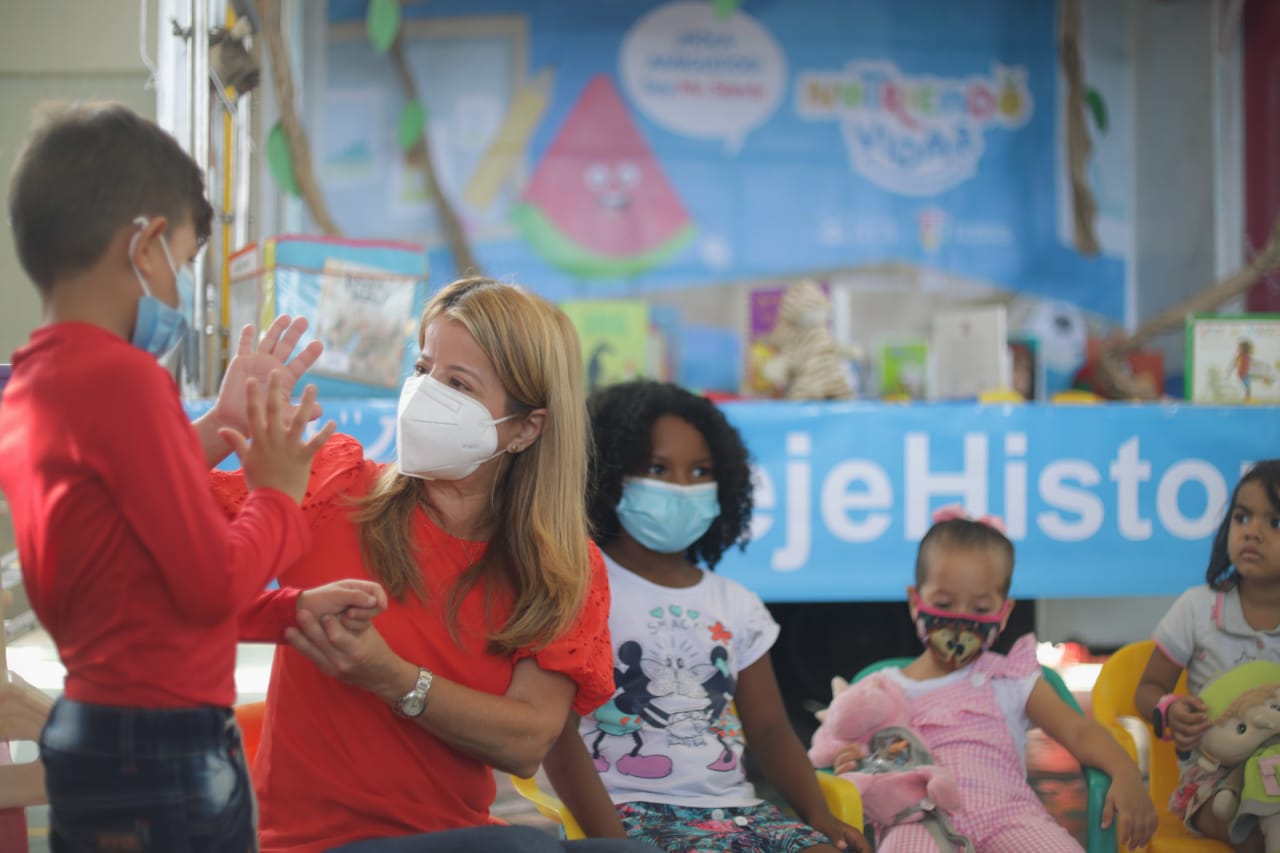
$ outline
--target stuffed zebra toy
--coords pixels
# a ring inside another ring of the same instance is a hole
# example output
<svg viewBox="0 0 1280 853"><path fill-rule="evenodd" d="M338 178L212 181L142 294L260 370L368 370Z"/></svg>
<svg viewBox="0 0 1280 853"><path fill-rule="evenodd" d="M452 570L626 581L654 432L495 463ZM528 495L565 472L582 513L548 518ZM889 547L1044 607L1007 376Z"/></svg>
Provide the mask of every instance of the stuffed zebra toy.
<svg viewBox="0 0 1280 853"><path fill-rule="evenodd" d="M801 280L788 287L779 304L777 322L770 336L770 342L777 353L762 365L762 375L788 399L807 400L849 399L854 396L843 361L856 357L856 352L837 343L828 329L831 306L826 294L818 284L810 280Z"/></svg>

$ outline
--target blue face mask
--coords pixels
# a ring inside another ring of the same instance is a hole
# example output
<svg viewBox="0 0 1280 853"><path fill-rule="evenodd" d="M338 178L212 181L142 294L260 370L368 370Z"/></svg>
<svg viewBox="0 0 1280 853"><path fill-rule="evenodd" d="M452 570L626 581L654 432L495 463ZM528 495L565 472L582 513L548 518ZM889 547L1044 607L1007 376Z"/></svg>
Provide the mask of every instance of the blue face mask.
<svg viewBox="0 0 1280 853"><path fill-rule="evenodd" d="M644 478L629 478L624 481L622 495L616 510L620 524L635 540L648 549L663 554L682 553L703 536L720 513L716 482L682 486Z"/></svg>
<svg viewBox="0 0 1280 853"><path fill-rule="evenodd" d="M137 266L132 265L144 294L139 300L131 343L158 358L170 353L185 337L189 329L188 316L193 313L195 288L193 275L187 267L178 268L174 262L166 241L161 236L161 246L169 265L175 276L176 287L179 295L179 308L175 309L152 295L151 290ZM133 222L143 228L147 225L148 219L140 217ZM131 265L134 251L139 234L135 236L130 246Z"/></svg>

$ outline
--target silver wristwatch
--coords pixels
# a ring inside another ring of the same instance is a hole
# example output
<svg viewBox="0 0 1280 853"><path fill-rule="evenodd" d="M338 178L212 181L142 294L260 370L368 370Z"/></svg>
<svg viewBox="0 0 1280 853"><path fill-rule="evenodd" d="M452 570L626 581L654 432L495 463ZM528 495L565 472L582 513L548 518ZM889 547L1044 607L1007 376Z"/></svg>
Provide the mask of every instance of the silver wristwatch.
<svg viewBox="0 0 1280 853"><path fill-rule="evenodd" d="M433 676L429 670L420 667L417 680L413 689L398 700L394 708L398 715L405 718L415 718L419 716L425 711L427 704L427 695L432 684Z"/></svg>

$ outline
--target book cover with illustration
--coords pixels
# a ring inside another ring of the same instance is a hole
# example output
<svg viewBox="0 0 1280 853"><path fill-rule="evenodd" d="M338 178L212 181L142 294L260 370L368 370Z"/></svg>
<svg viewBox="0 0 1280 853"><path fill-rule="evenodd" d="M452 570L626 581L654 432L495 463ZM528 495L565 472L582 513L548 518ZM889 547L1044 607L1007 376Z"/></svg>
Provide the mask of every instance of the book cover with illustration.
<svg viewBox="0 0 1280 853"><path fill-rule="evenodd" d="M579 336L588 393L602 387L646 375L650 346L650 317L647 303L640 300L590 300L561 303L560 307L574 324Z"/></svg>
<svg viewBox="0 0 1280 853"><path fill-rule="evenodd" d="M778 396L778 390L763 377L762 366L777 352L769 340L777 320L779 303L785 291L784 285L753 289L748 296L748 319L747 324L745 393L752 396Z"/></svg>
<svg viewBox="0 0 1280 853"><path fill-rule="evenodd" d="M933 390L931 348L928 340L921 337L881 340L874 349L880 398L888 400L927 400Z"/></svg>
<svg viewBox="0 0 1280 853"><path fill-rule="evenodd" d="M1193 402L1220 404L1280 404L1280 314L1246 314L1242 315L1194 315L1187 320L1186 375L1187 398Z"/></svg>
<svg viewBox="0 0 1280 853"><path fill-rule="evenodd" d="M229 295L233 335L245 324L264 330L280 313L308 319L310 326L297 345L304 346L314 339L322 340L326 349L312 371L322 396L395 396L417 357L417 319L427 297L427 259L422 246L406 242L281 234L250 244L229 258Z"/></svg>

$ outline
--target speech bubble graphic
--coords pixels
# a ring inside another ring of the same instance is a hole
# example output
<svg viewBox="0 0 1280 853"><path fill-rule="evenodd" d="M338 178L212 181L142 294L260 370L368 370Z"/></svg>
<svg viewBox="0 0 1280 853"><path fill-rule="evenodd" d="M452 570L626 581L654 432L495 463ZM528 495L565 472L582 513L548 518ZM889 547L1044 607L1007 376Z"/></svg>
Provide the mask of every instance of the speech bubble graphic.
<svg viewBox="0 0 1280 853"><path fill-rule="evenodd" d="M652 120L675 133L696 138L724 140L729 153L736 153L747 134L767 120L778 108L787 80L787 61L775 38L752 17L736 10L725 20L716 15L714 4L706 2L676 2L661 6L639 19L625 35L619 57L621 83L631 100Z"/></svg>

